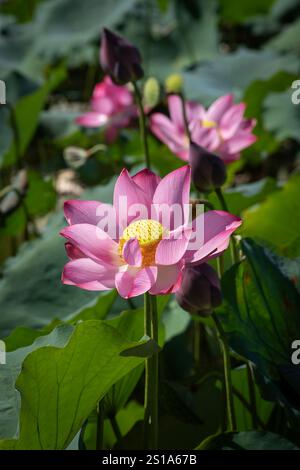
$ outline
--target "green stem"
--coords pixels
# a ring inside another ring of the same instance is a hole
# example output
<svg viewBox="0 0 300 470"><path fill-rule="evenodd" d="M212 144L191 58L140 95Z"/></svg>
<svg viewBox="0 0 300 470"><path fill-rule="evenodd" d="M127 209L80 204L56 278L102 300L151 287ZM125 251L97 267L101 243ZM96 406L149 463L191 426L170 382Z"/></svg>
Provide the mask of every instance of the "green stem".
<svg viewBox="0 0 300 470"><path fill-rule="evenodd" d="M145 373L145 401L144 405L145 409L144 418L144 442L145 448L149 450L157 449L158 443L158 355L157 353L146 360ZM146 293L144 299L144 333L158 343L158 322L156 297Z"/></svg>
<svg viewBox="0 0 300 470"><path fill-rule="evenodd" d="M151 417L152 433L152 448L157 450L158 446L158 353L155 353L152 358L152 372L153 376L152 405ZM158 344L158 326L157 303L156 296L150 296L151 302L151 327L152 337L154 341Z"/></svg>
<svg viewBox="0 0 300 470"><path fill-rule="evenodd" d="M216 258L217 266L217 268L219 279L221 279L223 274L224 274L224 256L222 253L220 256Z"/></svg>
<svg viewBox="0 0 300 470"><path fill-rule="evenodd" d="M144 446L146 450L149 446L149 435L151 414L151 377L152 361L151 357L146 359L145 364L145 382L144 405ZM150 299L150 295L146 292L144 295L144 335L150 337L151 337L151 318Z"/></svg>
<svg viewBox="0 0 300 470"><path fill-rule="evenodd" d="M233 385L232 388L233 393L236 398L238 398L245 408L250 414L253 413L253 410L250 403L246 400L242 393ZM223 374L217 371L213 371L208 373L197 382L199 386L205 383L206 380L212 377L215 377L221 379L223 378ZM257 416L257 422L259 427L265 431L266 427L262 420L260 419L258 415ZM224 428L224 431L226 431L226 428Z"/></svg>
<svg viewBox="0 0 300 470"><path fill-rule="evenodd" d="M97 420L96 439L96 450L103 450L104 444L104 411L101 402L99 402L97 406Z"/></svg>
<svg viewBox="0 0 300 470"><path fill-rule="evenodd" d="M231 432L236 429L236 422L234 406L233 393L231 377L231 373L230 354L226 336L224 332L221 324L216 314L213 314L212 317L214 321L223 355L224 369L224 376L226 395L227 412L228 422L228 431Z"/></svg>
<svg viewBox="0 0 300 470"><path fill-rule="evenodd" d="M222 210L229 212L227 204L222 191L221 188L219 188L215 190L217 196L219 200Z"/></svg>
<svg viewBox="0 0 300 470"><path fill-rule="evenodd" d="M138 86L134 80L132 83L133 84L136 100L139 110L140 131L142 143L143 144L145 161L146 165L147 168L150 169L150 159L148 143L147 136L146 121L146 117L144 111L141 94Z"/></svg>
<svg viewBox="0 0 300 470"><path fill-rule="evenodd" d="M248 383L249 395L249 399L251 407L252 425L253 429L257 429L258 425L258 419L256 403L255 383L254 380L253 369L249 361L246 362L247 374Z"/></svg>
<svg viewBox="0 0 300 470"><path fill-rule="evenodd" d="M110 422L114 432L115 436L117 440L117 442L120 442L122 438L122 435L117 421L115 416L111 416L110 418Z"/></svg>
<svg viewBox="0 0 300 470"><path fill-rule="evenodd" d="M181 101L183 118L185 130L185 132L189 140L190 143L192 139L191 137L191 134L189 129L187 116L185 102L185 98L183 93L182 91L179 95Z"/></svg>

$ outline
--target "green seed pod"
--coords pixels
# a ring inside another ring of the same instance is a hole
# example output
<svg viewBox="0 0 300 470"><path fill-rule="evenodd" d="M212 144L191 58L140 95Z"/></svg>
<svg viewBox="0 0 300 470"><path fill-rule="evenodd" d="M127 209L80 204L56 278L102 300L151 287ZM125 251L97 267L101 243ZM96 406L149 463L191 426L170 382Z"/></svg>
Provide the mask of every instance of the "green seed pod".
<svg viewBox="0 0 300 470"><path fill-rule="evenodd" d="M151 108L155 107L158 104L160 96L160 87L159 83L157 79L153 77L149 77L145 83L143 90L143 101L145 106Z"/></svg>
<svg viewBox="0 0 300 470"><path fill-rule="evenodd" d="M165 81L165 89L168 94L173 93L177 94L181 92L183 87L183 79L181 75L179 74L173 74L169 76L168 76Z"/></svg>

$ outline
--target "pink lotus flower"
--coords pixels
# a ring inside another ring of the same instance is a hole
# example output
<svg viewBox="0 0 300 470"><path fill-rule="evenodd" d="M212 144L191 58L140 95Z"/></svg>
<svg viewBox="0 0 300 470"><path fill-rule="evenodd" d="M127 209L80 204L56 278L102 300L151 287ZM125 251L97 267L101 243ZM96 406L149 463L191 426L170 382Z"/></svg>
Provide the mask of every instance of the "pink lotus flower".
<svg viewBox="0 0 300 470"><path fill-rule="evenodd" d="M83 289L101 291L116 288L122 297L129 298L148 292L154 295L174 292L180 287L182 271L185 265L198 264L218 255L228 247L230 236L241 223L241 219L222 211L212 211L201 214L189 224L190 167L186 166L172 172L162 179L147 169L143 170L131 177L124 168L115 185L113 206L96 201L88 201L70 200L65 203L65 216L69 225L60 232L67 240L66 248L70 261L65 265L62 277L62 283L78 286ZM116 232L111 235L101 227L116 225ZM203 228L201 242L196 246L198 226ZM124 199L127 203L126 214L124 208ZM179 222L178 212L182 218Z"/></svg>
<svg viewBox="0 0 300 470"><path fill-rule="evenodd" d="M256 141L256 136L251 133L256 123L254 119L244 119L245 103L233 104L233 95L225 95L216 100L207 110L199 104L194 102L186 102L186 109L190 132L194 142L211 152L218 154L226 164L239 159L241 150L248 147ZM188 162L188 154L189 142L184 129L183 116L180 97L173 95L168 97L170 119L160 113L153 114L150 123L152 132L171 149L170 150L182 159Z"/></svg>
<svg viewBox="0 0 300 470"><path fill-rule="evenodd" d="M102 82L99 83L95 86L90 104L91 110L76 118L76 123L85 127L106 127L105 136L106 141L110 143L116 139L119 129L126 127L130 124L131 119L137 115L136 107L135 106L133 96L129 89L125 86L115 85L109 76L105 76Z"/></svg>
<svg viewBox="0 0 300 470"><path fill-rule="evenodd" d="M151 130L156 137L168 146L170 150L184 161L188 161L189 147L189 140L186 134L184 120L183 116L181 99L176 95L168 95L168 105L170 116L170 118L161 113L155 113L150 116L150 126ZM191 122L198 117L201 110L201 106L194 102L188 101L186 104L186 109L187 119L189 123L190 131L191 129Z"/></svg>

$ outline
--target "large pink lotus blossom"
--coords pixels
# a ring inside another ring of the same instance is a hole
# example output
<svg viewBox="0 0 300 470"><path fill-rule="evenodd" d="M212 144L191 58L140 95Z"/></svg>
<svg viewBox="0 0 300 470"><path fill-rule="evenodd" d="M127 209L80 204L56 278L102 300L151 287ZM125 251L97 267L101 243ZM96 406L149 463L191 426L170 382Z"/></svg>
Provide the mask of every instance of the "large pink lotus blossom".
<svg viewBox="0 0 300 470"><path fill-rule="evenodd" d="M110 143L116 139L119 129L126 127L130 124L131 119L137 115L137 111L134 102L133 94L131 92L126 86L121 86L114 84L109 76L105 76L102 82L98 83L94 89L90 105L91 110L83 114L76 119L77 124L86 127L90 127L92 128L105 126L105 138L108 143Z"/></svg>
<svg viewBox="0 0 300 470"><path fill-rule="evenodd" d="M254 119L244 119L245 103L233 104L233 95L225 95L214 101L207 110L201 105L195 102L190 101L186 102L186 111L189 128L192 140L196 143L209 151L217 154L227 163L239 159L241 150L245 149L256 141L256 136L251 133L256 123ZM183 160L188 162L189 148L189 140L185 131L181 101L180 97L174 95L168 96L168 103L170 118L160 113L154 113L151 117L150 124L153 134L157 137L169 147L171 151Z"/></svg>
<svg viewBox="0 0 300 470"><path fill-rule="evenodd" d="M148 292L154 295L174 292L180 287L182 271L185 265L198 264L218 255L228 247L230 236L241 223L240 219L226 212L220 211L211 211L201 214L190 223L189 213L190 171L189 165L172 172L162 179L147 169L141 171L132 177L124 168L117 180L114 191L114 205L106 204L96 201L69 200L65 204L65 216L69 225L60 232L67 240L66 249L70 261L65 265L62 277L63 283L77 286L83 289L101 291L116 288L122 297L129 298ZM197 244L197 227L202 227L201 241ZM116 226L116 232L111 234L104 228ZM124 210L124 201L128 209Z"/></svg>

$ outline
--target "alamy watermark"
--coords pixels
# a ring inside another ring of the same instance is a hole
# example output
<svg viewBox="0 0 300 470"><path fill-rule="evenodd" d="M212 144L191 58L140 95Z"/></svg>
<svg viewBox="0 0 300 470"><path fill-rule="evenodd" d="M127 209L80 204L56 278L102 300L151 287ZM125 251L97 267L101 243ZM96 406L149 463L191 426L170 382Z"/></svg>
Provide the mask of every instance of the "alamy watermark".
<svg viewBox="0 0 300 470"><path fill-rule="evenodd" d="M300 79L293 81L291 88L295 90L295 92L294 90L291 96L291 99L292 103L296 105L300 104Z"/></svg>
<svg viewBox="0 0 300 470"><path fill-rule="evenodd" d="M118 200L118 209L108 204L99 204L96 210L95 215L96 225L98 229L95 235L100 239L106 239L107 235L114 240L122 237L122 231L136 221L157 221L162 225L163 231L163 238L176 240L189 238L189 249L198 249L204 244L205 236L205 227L204 204L182 204L176 203L170 204L164 203L147 205L139 203L133 203L125 196L120 196ZM157 237L156 226L149 224L147 227L147 232L151 239ZM197 216L192 220L193 213Z"/></svg>
<svg viewBox="0 0 300 470"><path fill-rule="evenodd" d="M291 346L292 349L294 350L291 356L291 362L295 365L299 365L300 363L300 340L294 340Z"/></svg>
<svg viewBox="0 0 300 470"><path fill-rule="evenodd" d="M0 365L5 365L6 363L6 347L4 341L0 340Z"/></svg>
<svg viewBox="0 0 300 470"><path fill-rule="evenodd" d="M4 81L2 80L0 80L0 104L6 104L6 86Z"/></svg>

